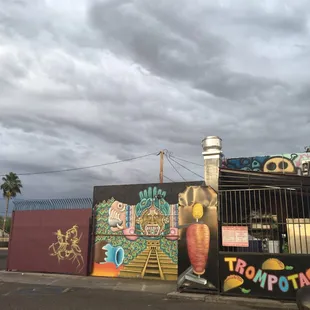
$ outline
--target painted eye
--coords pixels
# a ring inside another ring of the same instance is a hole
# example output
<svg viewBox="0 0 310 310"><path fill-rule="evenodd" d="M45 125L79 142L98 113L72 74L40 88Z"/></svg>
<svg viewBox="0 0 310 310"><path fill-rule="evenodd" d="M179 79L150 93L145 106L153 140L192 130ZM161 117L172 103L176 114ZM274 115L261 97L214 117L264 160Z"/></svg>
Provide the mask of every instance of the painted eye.
<svg viewBox="0 0 310 310"><path fill-rule="evenodd" d="M122 204L120 204L122 203L118 204L118 208L121 209L122 209Z"/></svg>
<svg viewBox="0 0 310 310"><path fill-rule="evenodd" d="M284 170L288 168L288 163L284 161L280 162L278 165L279 169L280 169Z"/></svg>
<svg viewBox="0 0 310 310"><path fill-rule="evenodd" d="M276 163L272 162L270 162L269 164L268 162L267 169L270 171L274 171L277 167Z"/></svg>

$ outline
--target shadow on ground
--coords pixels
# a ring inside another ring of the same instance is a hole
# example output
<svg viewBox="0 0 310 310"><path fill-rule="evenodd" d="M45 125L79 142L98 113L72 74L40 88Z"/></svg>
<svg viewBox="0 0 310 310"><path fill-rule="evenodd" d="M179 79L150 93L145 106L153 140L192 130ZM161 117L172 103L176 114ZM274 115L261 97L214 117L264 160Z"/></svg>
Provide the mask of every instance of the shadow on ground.
<svg viewBox="0 0 310 310"><path fill-rule="evenodd" d="M226 310L228 305L218 304L214 304L210 307L204 302L197 301L169 300L165 295L137 292L115 291L93 289L50 286L31 285L15 283L2 283L0 285L0 297L1 309L28 310L42 309L49 310L65 310L69 309L82 310L88 309L93 310L106 309L121 310L125 309L140 310L150 309L163 310L187 310L192 307L196 310L204 310L208 308L215 310ZM229 305L230 310L243 310L255 309L255 305L249 307L234 305Z"/></svg>

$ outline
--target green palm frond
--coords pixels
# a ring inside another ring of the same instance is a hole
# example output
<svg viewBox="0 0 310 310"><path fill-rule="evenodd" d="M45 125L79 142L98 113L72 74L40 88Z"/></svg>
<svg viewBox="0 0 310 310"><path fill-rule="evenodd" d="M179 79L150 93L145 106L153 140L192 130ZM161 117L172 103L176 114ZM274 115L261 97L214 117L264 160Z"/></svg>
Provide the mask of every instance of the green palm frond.
<svg viewBox="0 0 310 310"><path fill-rule="evenodd" d="M17 194L21 194L21 188L23 188L22 183L17 174L12 172L11 172L8 174L1 178L3 182L0 187L3 193L3 196L8 198L15 197L16 197Z"/></svg>

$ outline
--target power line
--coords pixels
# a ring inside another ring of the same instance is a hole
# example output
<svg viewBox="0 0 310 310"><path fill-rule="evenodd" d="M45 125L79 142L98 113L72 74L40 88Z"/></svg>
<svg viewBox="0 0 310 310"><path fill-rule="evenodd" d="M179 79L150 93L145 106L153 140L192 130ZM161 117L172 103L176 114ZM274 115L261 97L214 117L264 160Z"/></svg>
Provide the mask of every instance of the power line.
<svg viewBox="0 0 310 310"><path fill-rule="evenodd" d="M181 174L172 163L166 153L165 154L167 159L170 164L173 168L186 183L186 181L185 179Z"/></svg>
<svg viewBox="0 0 310 310"><path fill-rule="evenodd" d="M42 174L49 174L54 173L67 172L81 170L93 168L106 166L120 163L134 160L143 158L148 157L152 155L157 155L158 152L154 153L152 153L127 159L117 161L106 163L89 166L80 167L74 168L65 169L57 170L44 171L40 172L26 173L15 173L19 176L37 175ZM0 175L1 176L6 176L4 175Z"/></svg>
<svg viewBox="0 0 310 310"><path fill-rule="evenodd" d="M203 164L199 164L194 162L183 159L184 158L177 157L171 154L170 157L171 159L171 157L185 162L193 164L199 166L204 167L204 165Z"/></svg>
<svg viewBox="0 0 310 310"><path fill-rule="evenodd" d="M171 160L179 165L190 172L203 179L204 179L204 177L200 175L188 168L183 165L172 158L170 158Z"/></svg>
<svg viewBox="0 0 310 310"><path fill-rule="evenodd" d="M174 181L170 178L164 175L164 179L165 178L170 181L172 182L176 182Z"/></svg>

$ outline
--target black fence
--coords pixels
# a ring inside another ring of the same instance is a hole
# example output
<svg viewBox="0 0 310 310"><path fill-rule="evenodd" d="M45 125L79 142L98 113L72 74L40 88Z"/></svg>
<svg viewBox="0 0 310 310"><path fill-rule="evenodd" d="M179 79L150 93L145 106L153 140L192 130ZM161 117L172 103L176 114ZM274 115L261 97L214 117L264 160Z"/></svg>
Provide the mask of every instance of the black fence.
<svg viewBox="0 0 310 310"><path fill-rule="evenodd" d="M226 169L221 169L220 176L219 206L220 238L220 251L233 252L268 253L305 254L310 254L310 177L305 177L238 171L233 171ZM242 238L241 234L245 232L248 237L248 244L238 246L238 242L232 246L227 246L227 233L231 227L232 231L231 240L238 237L238 227Z"/></svg>

